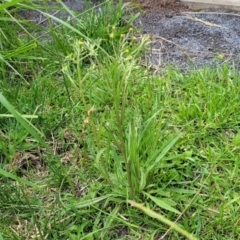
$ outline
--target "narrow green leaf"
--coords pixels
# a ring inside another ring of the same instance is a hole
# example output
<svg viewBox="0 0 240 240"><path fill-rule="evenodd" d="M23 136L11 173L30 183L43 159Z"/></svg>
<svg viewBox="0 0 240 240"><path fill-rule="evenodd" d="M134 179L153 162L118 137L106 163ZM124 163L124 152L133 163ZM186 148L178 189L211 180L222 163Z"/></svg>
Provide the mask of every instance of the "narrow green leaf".
<svg viewBox="0 0 240 240"><path fill-rule="evenodd" d="M10 178L18 182L26 185L37 189L38 187L37 185L33 183L22 178L18 177L15 175L4 170L0 168L0 175L4 176L5 177Z"/></svg>
<svg viewBox="0 0 240 240"><path fill-rule="evenodd" d="M157 164L159 164L159 163L163 158L175 144L181 136L181 134L178 135L171 140L168 144L161 152L158 156L153 163L152 163L148 161L147 161L145 165L146 167L146 172L148 173L153 169L154 169Z"/></svg>
<svg viewBox="0 0 240 240"><path fill-rule="evenodd" d="M86 207L90 207L90 206L95 204L108 198L113 195L104 195L106 196L97 197L93 199L86 200L81 202L81 201L77 203L73 204L75 203L71 204L74 205L75 208L80 209ZM68 205L68 208L71 208L71 205Z"/></svg>
<svg viewBox="0 0 240 240"><path fill-rule="evenodd" d="M28 45L22 46L20 47L11 52L10 52L2 57L4 57L4 59L6 59L17 56L30 50L37 47L37 44L35 43L33 43Z"/></svg>
<svg viewBox="0 0 240 240"><path fill-rule="evenodd" d="M0 93L0 103L2 103L2 105L6 107L6 108L15 118L35 139L36 140L50 152L52 151L42 138L41 136L42 134L37 128L33 126L31 122L30 122L26 119L19 113L18 113L14 108L3 95L4 94Z"/></svg>
<svg viewBox="0 0 240 240"><path fill-rule="evenodd" d="M2 4L0 4L0 11L12 6L14 6L18 3L22 1L23 0L13 0L6 3Z"/></svg>
<svg viewBox="0 0 240 240"><path fill-rule="evenodd" d="M72 26L72 25L65 21L63 21L63 20L52 15L45 12L43 12L39 10L38 10L40 13L50 18L51 18L57 22L71 30L76 33L80 35L79 36L83 37L84 39L88 39L85 35L76 28Z"/></svg>
<svg viewBox="0 0 240 240"><path fill-rule="evenodd" d="M0 52L0 60L3 62L10 68L23 80L24 80L27 85L29 85L28 81L12 66L9 62L5 60L2 54Z"/></svg>
<svg viewBox="0 0 240 240"><path fill-rule="evenodd" d="M154 197L149 194L145 192L143 193L149 198L161 208L162 208L169 211L177 214L181 214L181 212L180 212L176 209L167 204L166 202L158 198Z"/></svg>
<svg viewBox="0 0 240 240"><path fill-rule="evenodd" d="M139 191L142 191L146 186L147 181L147 177L145 173L145 172L141 166L140 171L140 178L139 187Z"/></svg>
<svg viewBox="0 0 240 240"><path fill-rule="evenodd" d="M185 189L177 188L169 188L168 191L170 192L174 192L182 194L193 194L191 195L196 194L196 191L194 190Z"/></svg>
<svg viewBox="0 0 240 240"><path fill-rule="evenodd" d="M169 226L174 230L178 232L189 239L190 240L199 240L193 234L189 233L185 230L180 227L175 223L168 219L164 216L155 212L139 203L130 200L126 201L132 206L137 208L144 212L145 213L149 216L153 218L155 218L163 223L168 225Z"/></svg>
<svg viewBox="0 0 240 240"><path fill-rule="evenodd" d="M24 118L36 119L39 117L36 115L26 115L22 114L24 115L20 115ZM0 114L0 117L14 118L15 117L11 114Z"/></svg>

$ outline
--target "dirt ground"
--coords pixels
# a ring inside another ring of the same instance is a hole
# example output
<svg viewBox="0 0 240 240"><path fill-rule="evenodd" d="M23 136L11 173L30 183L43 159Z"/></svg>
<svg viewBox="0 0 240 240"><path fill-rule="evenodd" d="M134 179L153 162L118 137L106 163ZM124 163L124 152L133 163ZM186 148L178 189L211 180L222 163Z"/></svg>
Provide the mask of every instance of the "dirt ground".
<svg viewBox="0 0 240 240"><path fill-rule="evenodd" d="M204 66L217 63L230 62L240 63L240 13L234 12L229 10L217 9L212 10L210 9L198 12L194 12L185 5L179 0L134 0L143 10L140 16L135 23L136 27L141 28L145 34L150 35L153 42L152 47L147 56L146 60L152 67L156 71L169 64L177 65L180 69L186 69L194 67L198 68ZM84 10L84 0L65 0L64 2L72 9L80 12ZM39 22L39 14L32 17ZM92 0L96 5L102 1Z"/></svg>
<svg viewBox="0 0 240 240"><path fill-rule="evenodd" d="M179 0L136 0L133 2L135 2L140 5L143 9L149 12L154 12L169 11L169 10L177 12L185 10L189 9L188 8L188 6L184 4Z"/></svg>
<svg viewBox="0 0 240 240"><path fill-rule="evenodd" d="M153 43L151 52L148 56L149 61L152 65L153 69L157 71L168 64L176 65L182 69L196 68L227 62L234 62L239 65L240 55L240 13L234 12L229 10L217 9L210 9L198 12L194 12L178 0L165 0L167 1L149 0L145 1L141 0L136 1L144 7L145 11L136 22L136 26L142 28L144 33L152 36Z"/></svg>

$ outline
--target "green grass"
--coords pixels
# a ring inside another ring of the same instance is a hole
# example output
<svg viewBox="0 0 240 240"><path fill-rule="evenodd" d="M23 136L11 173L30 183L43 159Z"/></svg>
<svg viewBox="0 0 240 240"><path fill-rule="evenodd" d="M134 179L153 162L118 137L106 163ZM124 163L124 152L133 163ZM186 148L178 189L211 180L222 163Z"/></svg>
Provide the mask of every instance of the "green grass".
<svg viewBox="0 0 240 240"><path fill-rule="evenodd" d="M132 28L132 23L137 16L132 14L128 7L120 2L116 8L110 0L102 3L102 10L97 12L92 8L81 14L72 12L73 21L62 20L46 11L47 2L43 2L37 6L25 1L21 4L14 0L12 6L0 5L0 34L0 89L0 185L0 239L158 239L165 234L170 239L238 239L240 234L239 219L240 143L239 120L240 113L239 106L240 95L239 72L229 64L211 69L207 68L184 73L170 67L155 75L141 64L141 55L151 46L148 36L142 35L140 31ZM18 16L18 11L33 7L47 16L48 27L41 26L37 27ZM63 11L70 11L63 4Z"/></svg>

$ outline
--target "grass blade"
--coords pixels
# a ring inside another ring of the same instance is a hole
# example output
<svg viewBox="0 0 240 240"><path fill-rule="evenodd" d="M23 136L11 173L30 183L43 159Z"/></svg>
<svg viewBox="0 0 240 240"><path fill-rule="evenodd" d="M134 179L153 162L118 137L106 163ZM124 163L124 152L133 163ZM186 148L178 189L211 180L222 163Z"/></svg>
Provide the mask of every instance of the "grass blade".
<svg viewBox="0 0 240 240"><path fill-rule="evenodd" d="M33 183L22 178L18 177L15 175L4 170L0 168L0 175L1 175L5 177L10 178L18 182L34 188L37 189L38 187L37 185Z"/></svg>
<svg viewBox="0 0 240 240"><path fill-rule="evenodd" d="M0 7L0 11L1 11L12 6L14 6L23 0L14 0L12 1L11 1L7 3L1 4Z"/></svg>
<svg viewBox="0 0 240 240"><path fill-rule="evenodd" d="M165 202L160 199L150 195L151 194L149 194L145 192L144 194L149 198L155 203L159 206L159 207L172 212L177 214L181 214L181 212L180 212L176 209L172 207Z"/></svg>
<svg viewBox="0 0 240 240"><path fill-rule="evenodd" d="M70 208L72 208L72 205L74 205L74 208L80 209L86 207L88 207L92 205L100 202L110 197L111 196L113 195L104 195L106 196L97 197L93 199L91 199L84 201L76 203L74 203L67 206Z"/></svg>
<svg viewBox="0 0 240 240"><path fill-rule="evenodd" d="M199 240L194 235L189 233L185 230L180 227L175 223L168 219L162 215L157 213L146 207L141 204L138 203L130 200L128 200L128 203L132 205L131 206L135 207L139 209L149 216L153 218L155 218L163 223L168 225L169 226L174 230L180 233L186 237L190 240Z"/></svg>
<svg viewBox="0 0 240 240"><path fill-rule="evenodd" d="M147 167L147 171L145 172L149 173L152 169L154 169L156 166L161 160L168 152L175 144L181 136L181 134L178 135L172 139L169 143L158 156L153 163L146 162L145 166L150 166L148 167Z"/></svg>
<svg viewBox="0 0 240 240"><path fill-rule="evenodd" d="M24 115L20 115L24 118L36 119L39 117L36 115L26 115L22 114ZM0 114L0 117L14 118L15 117L11 114Z"/></svg>
<svg viewBox="0 0 240 240"><path fill-rule="evenodd" d="M4 94L0 93L0 102L14 117L36 140L50 152L52 151L42 138L41 136L42 134L37 128L33 126L31 122L30 122L26 119L19 113L14 109L14 108L3 95Z"/></svg>

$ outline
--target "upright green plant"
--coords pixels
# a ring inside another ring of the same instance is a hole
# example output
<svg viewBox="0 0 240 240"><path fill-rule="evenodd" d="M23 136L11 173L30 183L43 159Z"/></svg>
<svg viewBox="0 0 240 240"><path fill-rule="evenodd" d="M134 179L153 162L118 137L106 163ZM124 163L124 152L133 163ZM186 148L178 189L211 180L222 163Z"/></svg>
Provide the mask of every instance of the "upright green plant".
<svg viewBox="0 0 240 240"><path fill-rule="evenodd" d="M145 89L143 94L151 96L151 82L142 82L138 79L138 74L139 62L138 58L148 42L148 38L143 36L137 39L133 32L132 28L125 30L125 25L122 29L117 27L119 19L117 19L105 34L100 34L93 37L90 33L89 38L83 38L81 34L78 39L70 38L69 41L73 49L65 59L62 70L64 74L77 92L86 112L86 119L83 124L83 132L85 132L87 125L91 125L85 138L92 136L92 146L95 146L96 158L95 164L97 168L112 187L118 190L124 196L131 198L138 199L141 192L149 186L154 176L161 169L161 162L164 157L180 137L178 133L168 136L169 141L161 142L165 134L159 109L163 103L155 98L145 100L152 103L149 109L152 114L140 112L145 102L135 86L141 84ZM95 19L92 14L99 16L98 13L91 12L91 17L94 21L89 23L90 32L94 32L95 26ZM94 113L94 109L103 111L100 115ZM104 48L103 42L108 42L108 46ZM105 100L106 102L99 102L98 99ZM104 105L107 104L108 108L104 110ZM91 67L85 70L89 63ZM150 147L148 141L151 141ZM119 11L123 9L119 7ZM104 94L106 96L98 96Z"/></svg>
<svg viewBox="0 0 240 240"><path fill-rule="evenodd" d="M164 105L163 91L160 84L158 90L160 94L156 97L152 97L152 84L150 78L144 82L144 78L139 77L139 66L138 57L142 49L146 46L148 39L143 36L139 42L132 42L132 33L127 32L125 36L119 39L116 47L113 36L109 35L111 47L114 50L111 56L101 49L99 42L103 40L80 40L76 39L72 44L73 50L65 59L62 70L64 74L73 87L72 93L78 93L81 104L85 107L86 118L83 123L81 136L83 142L88 143L86 148L95 160L95 165L101 176L111 187L113 192L122 199L127 199L146 200L154 203L163 209L176 214L181 213L166 201L155 198L148 193L154 180L154 178L160 174L163 168L164 158L169 152L181 136L178 131L170 133L166 126L163 116L162 106ZM147 105L149 111L143 112ZM90 61L92 67L86 67ZM138 92L142 86L142 92ZM171 159L170 155L167 159Z"/></svg>
<svg viewBox="0 0 240 240"><path fill-rule="evenodd" d="M158 206L154 210L164 209L170 219L174 214L180 215L180 209L175 208L176 204L170 197L159 199L157 191L161 192L161 178L172 157L171 149L180 137L179 128L169 127L165 106L168 94L160 80L153 77L140 66L140 55L149 42L147 37L137 34L131 26L133 17L127 22L123 19L124 7L120 3L116 8L111 1L100 10L92 10L78 18L76 14L63 6L75 19L68 22L46 13L44 15L61 24L55 29L52 25L50 29L53 42L58 44L45 47L55 53L52 57L50 52L43 52L43 59L50 59L44 67L43 72L50 76L55 75L52 94L47 100L53 116L52 107L56 107L57 111L69 114L69 119L72 118L73 130L80 139L74 139L74 148L84 154L75 166L75 156L69 158L67 164L62 168L60 161L55 165L57 169L50 169L69 179L71 190L63 184L53 191L49 183L44 182L46 192L39 193L40 199L28 198L28 191L23 191L25 200L23 204L27 211L27 219L37 225L36 220L40 218L35 236L40 237L81 239L86 238L106 239L114 234L108 232L113 229L116 233L116 222L133 229L143 230L134 221L139 218L137 212L126 206L126 199L132 199L146 203L152 206ZM38 142L51 151L50 147L41 134L26 118L32 115L20 115L11 105L4 96L0 94L0 100L9 112L1 117L14 117L33 137ZM85 164L94 165L100 178L94 181L95 173L83 176L85 185L93 181L86 189L77 194L81 172L88 170ZM34 185L4 171L0 171L5 178L14 180L29 187ZM65 101L67 93L61 88L64 83L72 105L64 109L66 105L56 101L58 93ZM10 60L17 55L8 52L3 56ZM18 47L16 53L23 53L28 46ZM49 120L48 130L57 134L51 127L52 125ZM51 77L44 87L48 88L52 82ZM72 144L66 143L69 139L63 138L64 146ZM43 81L40 74L38 85ZM68 165L73 169L67 173ZM180 227L168 224L178 230ZM59 72L59 66L62 66L62 73ZM71 113L72 109L76 112L75 116ZM47 163L52 164L51 160L47 159ZM82 121L82 129L78 127ZM52 116L51 121L58 117ZM143 222L148 227L149 222ZM128 221L129 216L133 221ZM45 196L50 192L51 196ZM52 66L56 67L53 72ZM16 197L20 198L21 194Z"/></svg>

